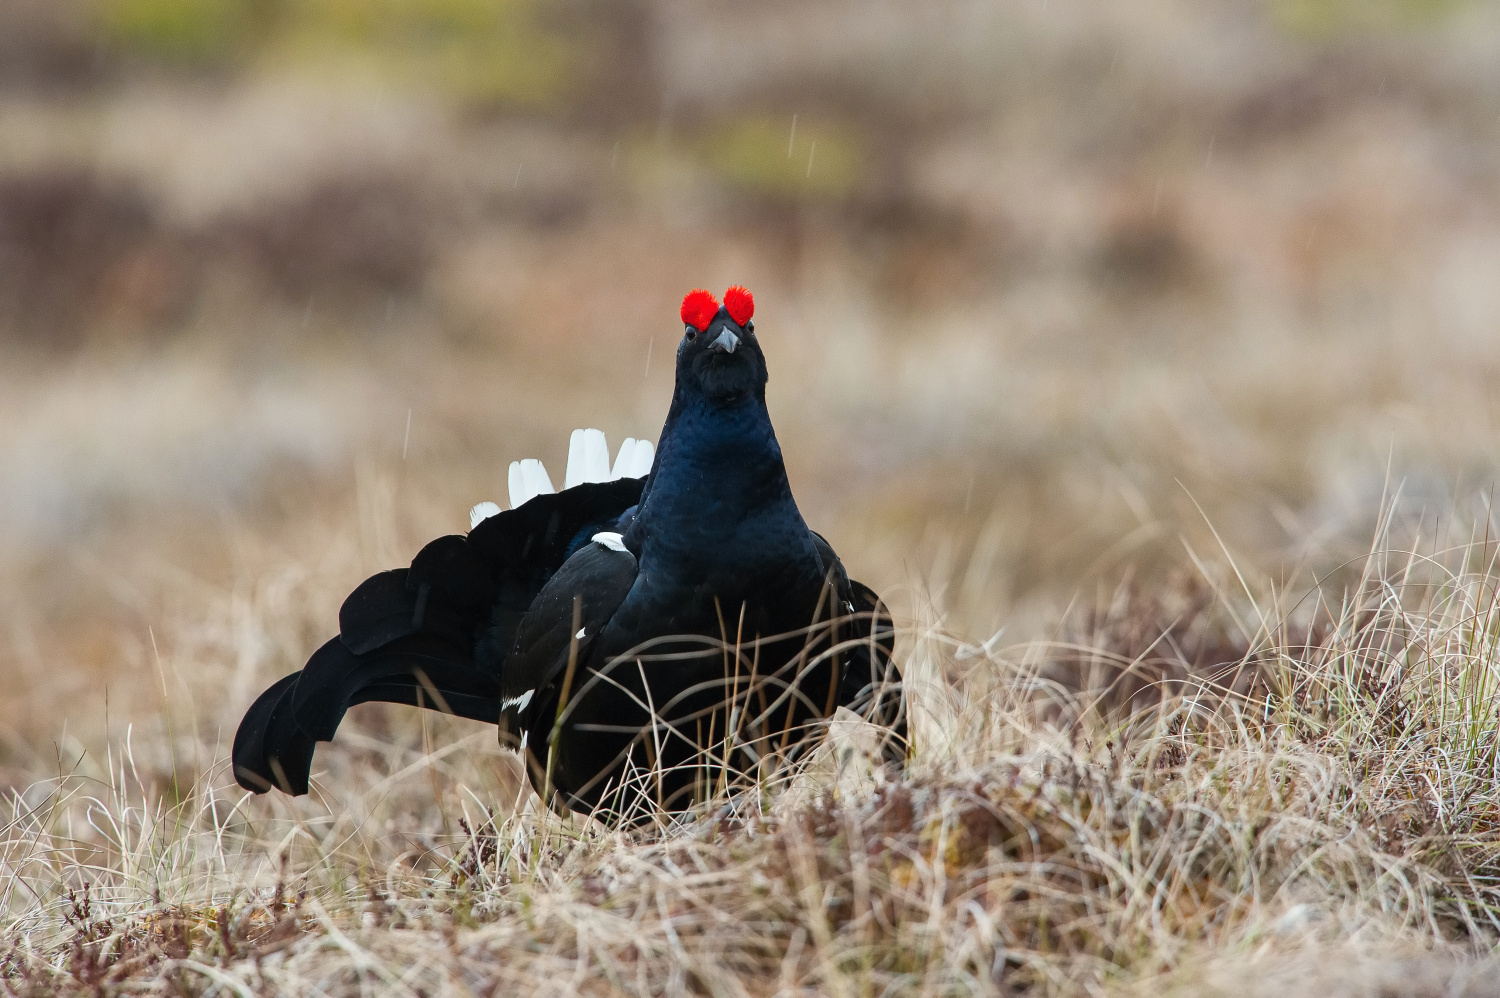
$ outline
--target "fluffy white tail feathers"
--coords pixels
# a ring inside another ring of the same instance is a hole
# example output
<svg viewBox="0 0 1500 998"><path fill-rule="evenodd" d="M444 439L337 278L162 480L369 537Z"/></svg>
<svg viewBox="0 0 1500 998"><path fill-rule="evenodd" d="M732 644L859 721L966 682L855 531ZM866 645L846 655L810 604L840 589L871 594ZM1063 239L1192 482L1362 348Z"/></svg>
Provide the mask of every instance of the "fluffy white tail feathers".
<svg viewBox="0 0 1500 998"><path fill-rule="evenodd" d="M521 461L512 462L509 468L508 489L512 508L517 507L537 495L552 493L556 491L542 462L536 459L526 459Z"/></svg>
<svg viewBox="0 0 1500 998"><path fill-rule="evenodd" d="M607 441L602 431L592 428L574 430L571 436L564 488L569 489L581 484L611 481Z"/></svg>
<svg viewBox="0 0 1500 998"><path fill-rule="evenodd" d="M486 501L475 505L471 508L470 515L471 530L488 517L498 514L502 510L495 502Z"/></svg>
<svg viewBox="0 0 1500 998"><path fill-rule="evenodd" d="M579 484L613 481L623 477L641 477L649 473L654 459L654 446L650 441L628 438L622 443L612 469L609 460L607 440L603 432L597 429L577 429L572 432L564 489L571 488Z"/></svg>
<svg viewBox="0 0 1500 998"><path fill-rule="evenodd" d="M649 473L654 463L655 448L652 442L644 439L628 438L621 444L612 468L609 461L607 439L601 430L590 428L572 431L564 485L565 489L587 482L604 482L626 477L642 477ZM539 494L552 493L556 490L542 462L534 458L510 463L508 481L511 508L517 507ZM497 503L481 502L470 510L471 530L487 518L502 511Z"/></svg>
<svg viewBox="0 0 1500 998"><path fill-rule="evenodd" d="M627 477L633 478L646 476L651 469L654 459L654 446L649 440L628 438L622 443L608 480L615 480Z"/></svg>

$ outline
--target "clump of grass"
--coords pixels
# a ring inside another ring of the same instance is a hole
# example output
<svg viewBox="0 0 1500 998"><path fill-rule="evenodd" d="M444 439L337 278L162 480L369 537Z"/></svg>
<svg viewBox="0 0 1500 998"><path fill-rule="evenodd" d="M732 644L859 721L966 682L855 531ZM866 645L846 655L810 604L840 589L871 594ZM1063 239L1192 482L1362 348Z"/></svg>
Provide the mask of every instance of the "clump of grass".
<svg viewBox="0 0 1500 998"><path fill-rule="evenodd" d="M353 2L346 0L95 0L97 29L100 40L164 64L202 68L243 66L259 60L278 65L333 66L346 72L430 88L467 102L503 101L534 109L555 104L578 69L579 47L548 23L543 6L531 0L425 0Z"/></svg>
<svg viewBox="0 0 1500 998"><path fill-rule="evenodd" d="M1487 980L1476 961L1500 935L1499 573L1485 544L1401 560L1381 546L1346 593L1237 595L1185 585L1169 592L1120 591L1061 640L1001 648L909 622L900 644L914 749L901 773L879 764L878 740L850 718L774 792L717 797L688 817L624 831L542 810L487 731L440 718L420 735L342 733L311 799L248 798L230 785L221 762L189 769L181 738L165 756L129 735L90 776L85 765L11 796L0 853L5 934L0 981L15 994L156 992L325 994L618 993L794 994L1220 992L1275 981L1275 994L1326 993L1327 981L1400 982L1416 995ZM222 760L222 744L199 736L198 758Z"/></svg>
<svg viewBox="0 0 1500 998"><path fill-rule="evenodd" d="M1277 0L1268 7L1274 24L1295 36L1320 40L1358 33L1411 31L1428 27L1460 12L1469 5L1465 0L1378 0L1374 2L1354 3L1343 0Z"/></svg>

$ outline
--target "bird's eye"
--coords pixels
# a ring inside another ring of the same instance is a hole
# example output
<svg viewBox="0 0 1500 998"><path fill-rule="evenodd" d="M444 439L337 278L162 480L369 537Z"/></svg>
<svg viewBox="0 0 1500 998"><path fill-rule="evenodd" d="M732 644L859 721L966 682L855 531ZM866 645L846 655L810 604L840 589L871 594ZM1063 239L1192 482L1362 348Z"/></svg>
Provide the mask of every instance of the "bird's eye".
<svg viewBox="0 0 1500 998"><path fill-rule="evenodd" d="M745 325L744 328L747 334L753 334L754 328L753 320L748 320Z"/></svg>
<svg viewBox="0 0 1500 998"><path fill-rule="evenodd" d="M685 336L690 341L695 339L699 331L693 325L687 325L685 328Z"/></svg>

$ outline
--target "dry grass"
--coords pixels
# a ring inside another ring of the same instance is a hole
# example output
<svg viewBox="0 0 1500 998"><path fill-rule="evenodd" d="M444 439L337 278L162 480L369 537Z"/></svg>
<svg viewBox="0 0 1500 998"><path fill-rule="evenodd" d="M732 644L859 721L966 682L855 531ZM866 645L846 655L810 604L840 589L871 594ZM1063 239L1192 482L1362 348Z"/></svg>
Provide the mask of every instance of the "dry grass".
<svg viewBox="0 0 1500 998"><path fill-rule="evenodd" d="M118 731L101 759L60 742L57 776L11 794L3 840L5 987L17 993L494 994L961 994L1236 993L1252 978L1263 993L1328 994L1318 975L1350 994L1495 994L1496 983L1475 963L1500 931L1500 673L1496 549L1483 541L1401 556L1383 539L1347 596L1256 587L1206 598L1188 586L1161 596L1123 588L1082 619L1074 638L1009 647L972 643L916 621L904 628L900 658L908 682L915 751L900 775L871 765L863 732L851 722L777 792L719 800L691 819L629 833L541 812L483 726L368 711L321 752L313 797L249 799L226 779L222 755L241 695L223 698L223 678L280 654L266 647L319 619L295 575L244 580L244 593L205 597L159 663L166 739ZM1214 684L1226 652L1254 681Z"/></svg>
<svg viewBox="0 0 1500 998"><path fill-rule="evenodd" d="M449 2L376 5L396 13L542 10L581 75L551 104L499 99L513 81L467 77L470 57L501 73L479 31L443 81L423 72L422 31L359 37L289 20L267 33L192 12L331 11L340 5L184 0L16 0L0 5L0 678L4 986L12 991L400 993L528 991L1418 995L1495 993L1495 550L1480 489L1496 480L1500 230L1499 7L1470 0L929 4L928 14L845 0ZM222 769L232 728L254 694L325 640L342 594L503 493L506 461L536 455L555 465L574 425L650 437L667 409L675 302L688 286L755 288L772 374L769 399L803 513L898 610L920 739L907 773L880 781L863 765L857 726L775 798L631 837L535 814L516 766L481 725L408 711L362 708L320 757L311 799L242 800ZM159 51L178 14L209 33L190 70ZM1378 516L1395 482L1412 519Z"/></svg>

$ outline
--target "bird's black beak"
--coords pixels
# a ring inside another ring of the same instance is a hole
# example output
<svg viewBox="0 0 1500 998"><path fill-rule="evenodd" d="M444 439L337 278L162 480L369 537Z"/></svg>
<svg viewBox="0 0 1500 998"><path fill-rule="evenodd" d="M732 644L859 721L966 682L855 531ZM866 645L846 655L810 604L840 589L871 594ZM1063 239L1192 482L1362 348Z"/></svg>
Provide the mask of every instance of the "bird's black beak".
<svg viewBox="0 0 1500 998"><path fill-rule="evenodd" d="M740 346L740 337L733 332L727 327L723 327L717 338L710 344L710 348L717 351L732 353Z"/></svg>

